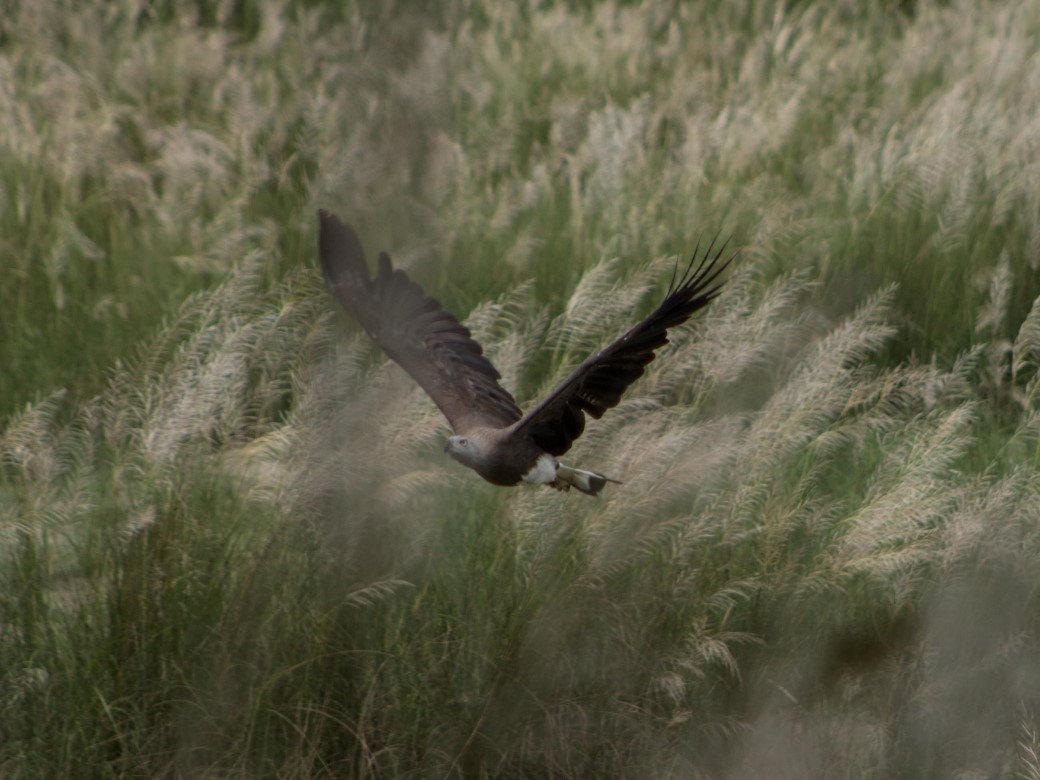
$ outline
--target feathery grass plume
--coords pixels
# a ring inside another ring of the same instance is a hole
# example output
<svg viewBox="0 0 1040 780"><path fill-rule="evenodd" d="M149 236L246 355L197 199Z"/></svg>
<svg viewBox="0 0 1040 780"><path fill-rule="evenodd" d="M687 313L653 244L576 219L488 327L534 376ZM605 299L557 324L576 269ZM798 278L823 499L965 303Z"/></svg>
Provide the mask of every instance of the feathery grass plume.
<svg viewBox="0 0 1040 780"><path fill-rule="evenodd" d="M732 516L739 526L755 525L779 470L784 470L793 454L823 432L845 411L860 379L856 376L856 367L870 351L878 349L891 330L882 320L889 294L876 295L858 314L825 338L810 346L785 384L767 402L761 412L752 419L748 432L748 446L741 448L734 462L735 473L744 475L742 483L732 496Z"/></svg>
<svg viewBox="0 0 1040 780"><path fill-rule="evenodd" d="M20 533L42 534L56 525L75 503L77 495L66 495L67 481L69 463L62 457L57 420L62 392L35 404L30 405L7 421L0 440L0 463L4 476L4 501L0 509L3 518L2 535L5 550L16 544Z"/></svg>
<svg viewBox="0 0 1040 780"><path fill-rule="evenodd" d="M996 267L990 276L988 284L988 298L984 306L976 317L975 331L978 335L987 331L992 338L997 336L1007 314L1007 308L1012 288L1010 261L1006 249L1001 254Z"/></svg>
<svg viewBox="0 0 1040 780"><path fill-rule="evenodd" d="M1024 780L1040 780L1040 737L1034 724L1028 719L1023 719L1021 726L1021 736L1017 746L1018 760L1019 766L1016 776Z"/></svg>
<svg viewBox="0 0 1040 780"><path fill-rule="evenodd" d="M938 415L938 422L926 426L924 435L915 436L902 447L887 448L886 461L880 465L861 506L848 520L848 526L835 553L842 566L852 571L867 570L891 582L886 566L906 566L914 552L915 543L933 538L935 525L951 514L963 496L950 485L947 476L970 442L970 424L974 416L972 408L965 406Z"/></svg>
<svg viewBox="0 0 1040 780"><path fill-rule="evenodd" d="M804 272L783 276L773 281L766 290L759 292L752 268L748 267L737 271L727 283L727 295L718 301L710 315L699 328L679 333L671 340L678 355L676 362L682 371L668 373L675 378L671 381L652 373L651 380L667 395L677 394L688 401L704 395L713 387L726 388L726 392L708 396L723 409L732 408L740 400L755 401L755 391L769 384L764 374L778 367L778 362L791 358L823 324L810 312L800 311L798 305L815 286ZM740 380L754 377L745 391Z"/></svg>
<svg viewBox="0 0 1040 780"><path fill-rule="evenodd" d="M619 329L618 324L622 316L630 316L654 284L659 280L667 264L657 263L640 273L638 278L625 283L617 280L618 259L614 258L605 260L583 273L568 301L564 311L550 323L545 339L552 349L554 362L559 364L559 375L549 381L556 381L575 369L579 363L621 334L617 331L631 327L631 321ZM553 389L550 383L542 389L546 391Z"/></svg>
<svg viewBox="0 0 1040 780"><path fill-rule="evenodd" d="M1034 396L1038 381L1040 365L1040 298L1036 298L1033 303L1029 313L1020 328L1014 343L1012 353L1012 379L1017 385L1025 373L1031 370L1033 374L1025 388L1025 399L1028 404Z"/></svg>

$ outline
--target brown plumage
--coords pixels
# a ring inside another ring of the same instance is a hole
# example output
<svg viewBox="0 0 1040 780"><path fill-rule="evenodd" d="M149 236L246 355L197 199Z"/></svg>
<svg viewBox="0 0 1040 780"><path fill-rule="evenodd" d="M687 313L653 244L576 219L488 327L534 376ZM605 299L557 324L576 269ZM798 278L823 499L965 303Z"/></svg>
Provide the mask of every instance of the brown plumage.
<svg viewBox="0 0 1040 780"><path fill-rule="evenodd" d="M713 252L714 242L694 269L697 250L681 279L673 280L665 299L651 314L610 345L588 359L529 413L524 416L511 394L499 385L500 375L464 326L399 269L393 269L388 254L380 252L377 275L371 279L360 242L353 229L328 212L320 211L319 251L323 272L330 291L347 311L354 315L372 338L419 383L447 418L456 435L448 438L444 450L494 484L515 485L522 481L550 485L564 491L572 486L595 496L611 478L566 466L556 461L584 431L586 413L597 419L620 402L623 392L642 375L658 349L667 343L667 329L680 325L719 294L721 283L716 281L729 261L720 262L725 247Z"/></svg>

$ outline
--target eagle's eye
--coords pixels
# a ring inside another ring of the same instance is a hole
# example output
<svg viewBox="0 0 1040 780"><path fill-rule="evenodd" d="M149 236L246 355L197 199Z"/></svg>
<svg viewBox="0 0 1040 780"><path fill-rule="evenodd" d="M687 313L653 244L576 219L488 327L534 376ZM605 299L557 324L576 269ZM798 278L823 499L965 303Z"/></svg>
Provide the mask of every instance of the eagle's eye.
<svg viewBox="0 0 1040 780"><path fill-rule="evenodd" d="M468 446L468 439L464 438L460 438L458 441L459 445L464 447Z"/></svg>

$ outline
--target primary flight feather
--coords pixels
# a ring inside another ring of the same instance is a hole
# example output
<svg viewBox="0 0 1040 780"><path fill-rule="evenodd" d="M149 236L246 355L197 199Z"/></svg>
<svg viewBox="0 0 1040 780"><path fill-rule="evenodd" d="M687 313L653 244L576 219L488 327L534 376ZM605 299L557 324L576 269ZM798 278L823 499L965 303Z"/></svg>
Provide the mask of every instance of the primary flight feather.
<svg viewBox="0 0 1040 780"><path fill-rule="evenodd" d="M586 360L565 380L525 416L510 393L499 384L500 375L464 326L401 270L393 268L388 254L380 252L376 276L370 277L362 246L354 230L329 212L319 211L319 252L324 276L331 293L360 323L377 344L418 382L446 417L455 434L446 441L445 451L495 485L512 486L523 482L548 485L564 491L572 487L594 496L612 479L595 472L568 467L557 460L584 431L586 413L597 419L620 402L623 392L642 375L658 349L668 343L667 330L681 324L716 297L722 289L718 277L729 261L720 262L724 249L709 248L694 268L697 252L682 277L673 281L665 298L652 313L611 344Z"/></svg>

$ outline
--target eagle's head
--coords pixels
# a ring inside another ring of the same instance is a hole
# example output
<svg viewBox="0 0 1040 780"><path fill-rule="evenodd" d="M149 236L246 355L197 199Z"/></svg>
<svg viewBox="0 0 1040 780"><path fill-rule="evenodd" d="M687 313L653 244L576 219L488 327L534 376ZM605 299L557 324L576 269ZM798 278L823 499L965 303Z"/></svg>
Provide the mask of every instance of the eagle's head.
<svg viewBox="0 0 1040 780"><path fill-rule="evenodd" d="M476 438L458 435L454 435L447 439L444 446L444 451L456 460L469 467L474 468L481 462L484 456L483 442Z"/></svg>

